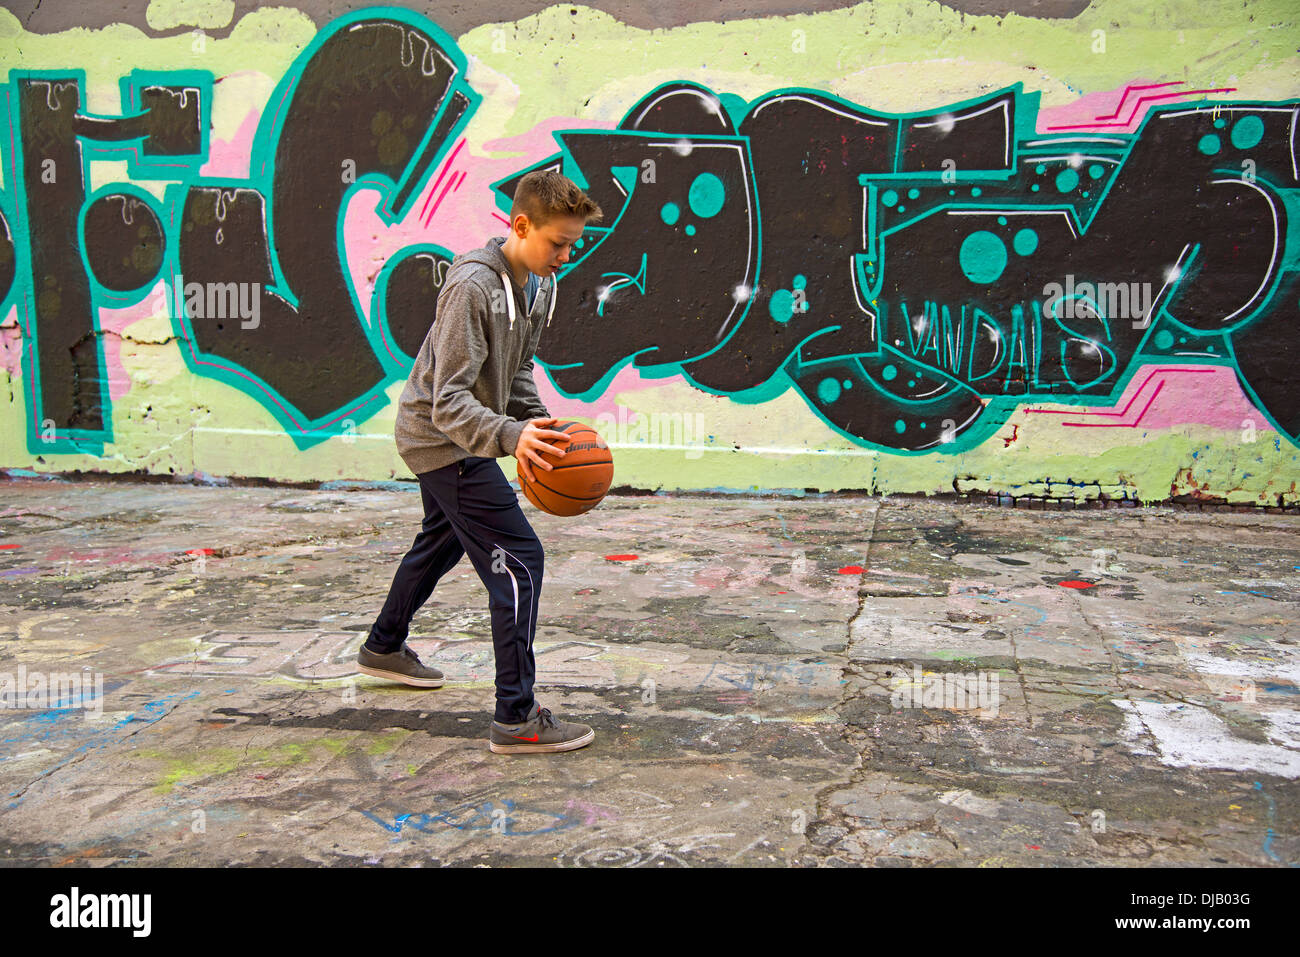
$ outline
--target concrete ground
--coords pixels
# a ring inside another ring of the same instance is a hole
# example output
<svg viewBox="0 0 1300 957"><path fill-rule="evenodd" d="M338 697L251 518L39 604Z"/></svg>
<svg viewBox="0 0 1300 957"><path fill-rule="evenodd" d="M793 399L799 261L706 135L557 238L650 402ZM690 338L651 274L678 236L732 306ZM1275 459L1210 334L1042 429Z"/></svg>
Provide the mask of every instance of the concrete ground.
<svg viewBox="0 0 1300 957"><path fill-rule="evenodd" d="M444 688L424 692L355 674L354 656L421 518L416 487L319 490L19 480L0 483L0 681L14 690L0 714L0 859L15 864L527 864L555 866L1295 865L1300 860L1299 551L1296 516L1142 509L1042 512L908 499L611 497L586 517L559 520L524 505L548 552L536 643L540 700L558 714L596 727L596 743L569 755L501 757L487 751L493 669L486 593L465 559L414 619L411 645L449 676ZM58 676L86 678L91 688L41 695Z"/></svg>

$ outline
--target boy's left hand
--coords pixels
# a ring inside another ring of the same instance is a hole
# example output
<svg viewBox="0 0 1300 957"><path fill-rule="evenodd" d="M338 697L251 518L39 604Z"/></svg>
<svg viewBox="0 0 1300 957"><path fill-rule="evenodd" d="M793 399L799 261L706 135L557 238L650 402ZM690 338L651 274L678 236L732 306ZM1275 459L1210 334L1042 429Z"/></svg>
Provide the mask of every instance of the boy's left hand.
<svg viewBox="0 0 1300 957"><path fill-rule="evenodd" d="M536 481L533 467L534 463L548 472L554 467L541 457L541 453L548 452L561 459L565 454L565 450L549 444L544 440L553 438L568 439L566 433L543 427L557 422L556 417L531 419L526 425L520 436L514 455L529 483Z"/></svg>

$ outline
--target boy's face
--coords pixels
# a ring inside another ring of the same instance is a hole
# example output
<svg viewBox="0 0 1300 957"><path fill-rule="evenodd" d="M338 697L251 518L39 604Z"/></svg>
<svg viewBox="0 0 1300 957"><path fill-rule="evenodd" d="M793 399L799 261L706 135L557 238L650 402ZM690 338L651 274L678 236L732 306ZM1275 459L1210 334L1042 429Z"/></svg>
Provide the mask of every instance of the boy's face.
<svg viewBox="0 0 1300 957"><path fill-rule="evenodd" d="M515 217L513 228L519 254L526 268L533 273L543 277L554 275L569 261L573 246L582 235L586 225L585 218L574 216L562 216L553 218L539 226L534 224L527 215L521 213Z"/></svg>

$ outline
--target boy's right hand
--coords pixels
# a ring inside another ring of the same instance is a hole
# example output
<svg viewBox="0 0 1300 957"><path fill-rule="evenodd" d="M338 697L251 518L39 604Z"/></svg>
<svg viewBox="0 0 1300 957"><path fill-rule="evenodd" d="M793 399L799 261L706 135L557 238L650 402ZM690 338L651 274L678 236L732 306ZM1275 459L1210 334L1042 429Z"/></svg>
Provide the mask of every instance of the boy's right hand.
<svg viewBox="0 0 1300 957"><path fill-rule="evenodd" d="M546 443L546 439L569 438L565 433L544 427L558 422L555 417L531 419L526 425L520 436L514 455L529 483L536 481L533 465L536 464L546 471L550 471L554 467L540 456L542 452L549 452L562 459L565 453L562 449Z"/></svg>

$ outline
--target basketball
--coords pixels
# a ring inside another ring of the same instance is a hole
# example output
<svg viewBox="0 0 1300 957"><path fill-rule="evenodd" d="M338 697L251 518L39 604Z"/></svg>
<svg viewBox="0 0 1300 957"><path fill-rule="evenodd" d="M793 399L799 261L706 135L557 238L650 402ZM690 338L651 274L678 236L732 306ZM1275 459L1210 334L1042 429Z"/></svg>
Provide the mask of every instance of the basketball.
<svg viewBox="0 0 1300 957"><path fill-rule="evenodd" d="M568 440L552 439L547 443L565 450L564 458L559 458L549 453L542 453L542 459L555 467L549 472L532 463L536 482L528 482L521 462L517 468L520 486L528 500L540 510L556 516L571 517L584 513L598 505L610 488L613 476L612 456L609 447L593 428L574 421L558 421L548 428L567 433Z"/></svg>

